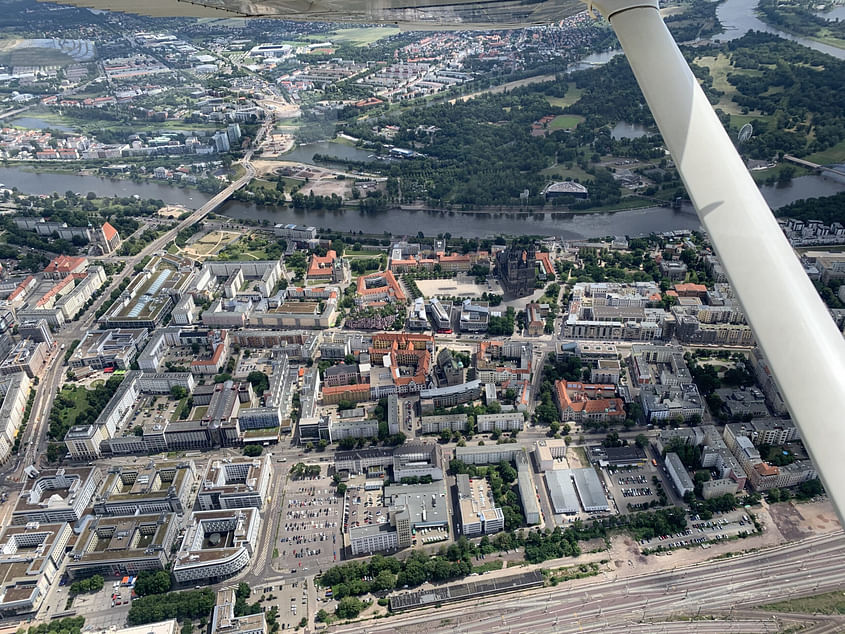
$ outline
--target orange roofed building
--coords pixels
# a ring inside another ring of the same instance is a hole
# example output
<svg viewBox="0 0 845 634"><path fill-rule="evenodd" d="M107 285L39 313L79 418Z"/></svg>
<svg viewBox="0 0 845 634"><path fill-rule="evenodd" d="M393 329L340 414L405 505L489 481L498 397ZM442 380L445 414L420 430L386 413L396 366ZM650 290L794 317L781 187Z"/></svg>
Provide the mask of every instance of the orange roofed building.
<svg viewBox="0 0 845 634"><path fill-rule="evenodd" d="M555 277L555 270L552 264L549 252L536 252L536 261L539 267L538 273L538 277L543 280Z"/></svg>
<svg viewBox="0 0 845 634"><path fill-rule="evenodd" d="M392 272L388 270L384 272L378 272L362 276L358 278L356 303L360 305L371 305L376 303L395 302L404 302L408 299Z"/></svg>
<svg viewBox="0 0 845 634"><path fill-rule="evenodd" d="M53 279L59 279L64 278L72 274L84 273L89 264L87 258L81 257L63 255L59 255L51 261L43 271L46 277Z"/></svg>
<svg viewBox="0 0 845 634"><path fill-rule="evenodd" d="M333 268L337 255L336 250L329 250L325 256L312 255L306 276L310 279L331 279Z"/></svg>
<svg viewBox="0 0 845 634"><path fill-rule="evenodd" d="M707 289L705 285L692 283L679 283L674 285L674 290L678 297L696 297L703 300L706 299L707 293Z"/></svg>
<svg viewBox="0 0 845 634"><path fill-rule="evenodd" d="M430 335L398 333L378 333L373 335L370 350L372 367L381 366L389 371L390 377L389 385L383 385L371 378L371 395L375 398L379 398L389 393L397 392L401 394L419 391L425 387L431 366L434 338Z"/></svg>
<svg viewBox="0 0 845 634"><path fill-rule="evenodd" d="M101 227L104 243L103 250L105 254L112 253L120 245L121 239L118 232L109 222L105 222Z"/></svg>
<svg viewBox="0 0 845 634"><path fill-rule="evenodd" d="M621 398L616 397L616 386L609 384L587 384L579 382L557 380L555 384L555 397L561 417L562 422L570 421L579 422L622 422L626 415L623 402Z"/></svg>

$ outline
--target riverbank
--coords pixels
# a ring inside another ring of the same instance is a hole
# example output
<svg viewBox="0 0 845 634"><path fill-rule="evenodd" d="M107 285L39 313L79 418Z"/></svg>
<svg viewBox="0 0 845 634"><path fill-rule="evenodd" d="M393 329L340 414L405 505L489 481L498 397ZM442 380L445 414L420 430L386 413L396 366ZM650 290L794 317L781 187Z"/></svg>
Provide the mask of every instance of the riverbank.
<svg viewBox="0 0 845 634"><path fill-rule="evenodd" d="M566 239L580 239L620 235L636 236L675 230L700 230L699 218L689 204L676 211L667 206L655 206L625 210L600 210L588 213L498 214L459 213L442 210L427 211L404 209L366 213L352 208L332 211L295 209L287 207L259 207L253 204L230 200L217 211L218 215L255 222L304 224L337 231L379 234L387 231L397 236L413 235L421 229L427 234L447 233L465 238L482 238L505 235L554 235ZM84 176L77 173L56 173L47 178L40 174L18 168L0 167L0 182L31 194L48 194L67 191L82 192L92 191L101 196L139 196L145 199L158 199L169 205L180 205L187 209L198 209L213 196L193 189L174 187L153 181L139 183L96 176ZM845 190L845 183L825 176L815 174L796 178L786 187L762 187L761 191L773 209L801 199L831 195Z"/></svg>

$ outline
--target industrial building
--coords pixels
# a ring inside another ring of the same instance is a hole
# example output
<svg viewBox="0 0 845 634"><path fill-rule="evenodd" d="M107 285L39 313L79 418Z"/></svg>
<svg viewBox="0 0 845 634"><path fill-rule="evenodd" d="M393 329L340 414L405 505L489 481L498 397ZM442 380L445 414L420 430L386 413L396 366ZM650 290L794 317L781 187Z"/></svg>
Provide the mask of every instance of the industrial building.
<svg viewBox="0 0 845 634"><path fill-rule="evenodd" d="M25 482L12 514L12 524L19 525L34 522L44 523L65 522L75 522L83 516L102 480L102 472L94 465L84 467L72 467L48 470L39 473L36 477Z"/></svg>
<svg viewBox="0 0 845 634"><path fill-rule="evenodd" d="M584 511L588 513L609 511L610 509L601 481L593 468L582 468L578 469L561 469L545 473L552 504L556 514L576 514L579 510L579 502Z"/></svg>

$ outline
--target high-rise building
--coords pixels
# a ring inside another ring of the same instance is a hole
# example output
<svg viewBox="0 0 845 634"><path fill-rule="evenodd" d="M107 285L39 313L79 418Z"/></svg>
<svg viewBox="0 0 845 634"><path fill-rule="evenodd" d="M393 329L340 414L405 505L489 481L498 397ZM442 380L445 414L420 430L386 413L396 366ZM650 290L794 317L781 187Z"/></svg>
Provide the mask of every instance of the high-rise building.
<svg viewBox="0 0 845 634"><path fill-rule="evenodd" d="M228 152L230 149L230 143L228 133L222 130L215 133L213 137L213 141L217 152Z"/></svg>
<svg viewBox="0 0 845 634"><path fill-rule="evenodd" d="M241 132L240 127L238 123L232 123L227 126L226 132L230 145L230 146L234 146L240 142L241 136Z"/></svg>

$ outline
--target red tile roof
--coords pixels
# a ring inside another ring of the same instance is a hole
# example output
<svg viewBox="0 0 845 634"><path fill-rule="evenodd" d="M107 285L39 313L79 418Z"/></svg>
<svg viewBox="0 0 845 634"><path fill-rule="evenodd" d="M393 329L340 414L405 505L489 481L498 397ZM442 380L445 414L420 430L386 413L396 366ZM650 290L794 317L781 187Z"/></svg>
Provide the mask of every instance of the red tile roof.
<svg viewBox="0 0 845 634"><path fill-rule="evenodd" d="M331 277L332 271L332 265L337 257L337 253L333 250L329 250L324 258L315 254L313 255L308 268L307 277L311 278L316 277Z"/></svg>
<svg viewBox="0 0 845 634"><path fill-rule="evenodd" d="M118 235L117 231L109 222L105 222L102 226L102 230L104 234L107 241L111 241L114 237Z"/></svg>
<svg viewBox="0 0 845 634"><path fill-rule="evenodd" d="M43 271L45 273L70 273L82 265L86 262L86 258L73 256L59 255L51 261Z"/></svg>

